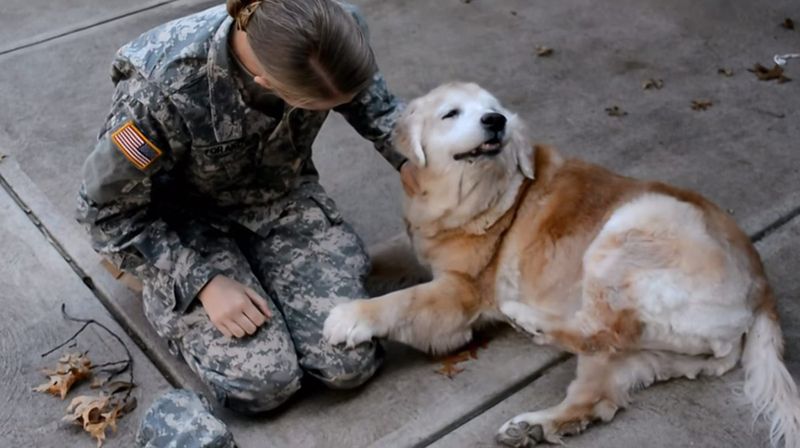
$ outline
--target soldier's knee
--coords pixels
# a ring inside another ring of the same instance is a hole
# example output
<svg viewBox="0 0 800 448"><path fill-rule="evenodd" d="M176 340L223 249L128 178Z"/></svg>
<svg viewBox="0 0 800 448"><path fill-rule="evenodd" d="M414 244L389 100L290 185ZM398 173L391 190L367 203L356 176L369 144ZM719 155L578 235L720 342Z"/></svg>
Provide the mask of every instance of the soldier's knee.
<svg viewBox="0 0 800 448"><path fill-rule="evenodd" d="M211 387L220 402L226 407L234 411L245 414L256 414L277 408L287 400L300 389L302 373L298 367L293 369L282 369L267 373L263 377L235 378L221 378L217 381L212 381Z"/></svg>
<svg viewBox="0 0 800 448"><path fill-rule="evenodd" d="M335 389L351 389L362 385L372 378L383 362L383 351L378 343L362 344L362 345L352 350L340 351L330 354L330 362L311 373L328 387Z"/></svg>

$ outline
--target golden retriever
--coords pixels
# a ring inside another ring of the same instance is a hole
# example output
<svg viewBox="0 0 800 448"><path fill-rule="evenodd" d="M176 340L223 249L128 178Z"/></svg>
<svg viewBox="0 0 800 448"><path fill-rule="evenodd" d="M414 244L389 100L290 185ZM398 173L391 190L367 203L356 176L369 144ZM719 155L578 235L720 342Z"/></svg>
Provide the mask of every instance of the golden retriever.
<svg viewBox="0 0 800 448"><path fill-rule="evenodd" d="M376 337L390 338L430 352L450 351L471 339L473 327L483 321L502 320L532 335L534 343L555 345L578 356L577 374L562 403L549 409L518 415L499 428L498 441L513 446L530 446L542 441L559 442L563 436L580 432L595 420L609 421L628 402L632 390L669 378L725 374L741 360L746 375L744 390L758 412L771 419L771 443L800 447L800 401L794 381L782 361L782 338L775 302L760 259L749 239L725 212L696 193L660 183L635 180L579 160L564 159L555 149L530 145L522 122L478 85L447 84L412 102L399 120L395 135L395 147L416 165L419 191L405 200L405 216L417 255L432 268L433 281L375 298L342 304L331 311L323 332L330 343L352 346Z"/></svg>

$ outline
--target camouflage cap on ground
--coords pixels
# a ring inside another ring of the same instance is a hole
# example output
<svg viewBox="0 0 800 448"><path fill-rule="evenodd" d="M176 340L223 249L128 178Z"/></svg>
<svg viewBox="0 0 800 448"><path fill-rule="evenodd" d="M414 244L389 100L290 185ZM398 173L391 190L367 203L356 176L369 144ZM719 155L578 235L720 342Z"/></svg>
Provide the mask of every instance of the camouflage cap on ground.
<svg viewBox="0 0 800 448"><path fill-rule="evenodd" d="M137 445L146 448L235 448L235 443L232 435L224 423L212 415L207 401L190 390L177 389L168 392L153 402L141 421L136 437Z"/></svg>

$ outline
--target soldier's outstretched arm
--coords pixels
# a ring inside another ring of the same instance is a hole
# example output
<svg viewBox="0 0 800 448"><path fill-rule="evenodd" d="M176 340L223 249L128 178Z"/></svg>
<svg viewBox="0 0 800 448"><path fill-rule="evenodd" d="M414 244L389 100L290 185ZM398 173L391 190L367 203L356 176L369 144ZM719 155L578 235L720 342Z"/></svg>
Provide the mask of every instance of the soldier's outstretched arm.
<svg viewBox="0 0 800 448"><path fill-rule="evenodd" d="M374 77L373 82L370 86L355 97L353 101L337 108L335 110L343 115L353 128L361 135L374 143L376 150L398 171L407 158L394 151L391 142L391 137L397 118L406 105L389 91L385 80L381 74L377 73Z"/></svg>
<svg viewBox="0 0 800 448"><path fill-rule="evenodd" d="M374 143L376 149L395 169L399 170L405 161L405 157L394 151L391 142L391 135L398 116L405 106L404 102L390 92L382 74L378 72L374 76L372 84L358 95L349 103L336 108L359 134ZM358 7L340 0L340 5L351 14L363 33L365 39L369 40L370 31L366 21Z"/></svg>

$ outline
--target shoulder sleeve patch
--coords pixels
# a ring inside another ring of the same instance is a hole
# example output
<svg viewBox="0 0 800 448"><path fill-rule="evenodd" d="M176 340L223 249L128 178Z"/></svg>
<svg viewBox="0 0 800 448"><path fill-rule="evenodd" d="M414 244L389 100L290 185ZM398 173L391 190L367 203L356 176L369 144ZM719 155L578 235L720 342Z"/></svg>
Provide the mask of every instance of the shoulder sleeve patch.
<svg viewBox="0 0 800 448"><path fill-rule="evenodd" d="M144 136L142 132L134 125L133 121L128 121L121 127L112 133L110 138L115 145L130 162L140 170L144 170L151 166L163 153L163 152Z"/></svg>

